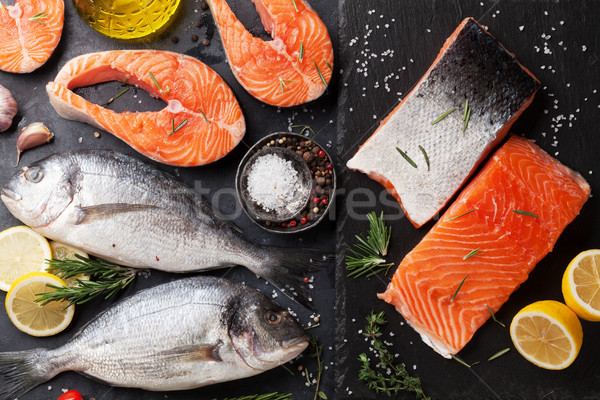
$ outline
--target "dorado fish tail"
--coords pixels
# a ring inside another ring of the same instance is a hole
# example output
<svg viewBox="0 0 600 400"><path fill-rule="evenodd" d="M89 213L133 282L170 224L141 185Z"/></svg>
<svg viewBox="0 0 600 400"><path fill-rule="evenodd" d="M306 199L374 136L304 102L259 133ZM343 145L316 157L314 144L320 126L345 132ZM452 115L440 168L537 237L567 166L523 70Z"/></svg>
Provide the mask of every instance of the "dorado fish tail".
<svg viewBox="0 0 600 400"><path fill-rule="evenodd" d="M283 294L307 308L314 311L310 297L306 291L306 287L305 278L309 278L310 273L314 272L321 268L325 267L333 261L334 255L324 255L322 250L312 249L281 248L277 247L268 247L269 257L266 265L261 265L261 270L258 274L278 288Z"/></svg>
<svg viewBox="0 0 600 400"><path fill-rule="evenodd" d="M46 360L46 358L42 355L48 352L44 349L34 349L34 350L0 353L0 400L13 400L53 377L57 373Z"/></svg>

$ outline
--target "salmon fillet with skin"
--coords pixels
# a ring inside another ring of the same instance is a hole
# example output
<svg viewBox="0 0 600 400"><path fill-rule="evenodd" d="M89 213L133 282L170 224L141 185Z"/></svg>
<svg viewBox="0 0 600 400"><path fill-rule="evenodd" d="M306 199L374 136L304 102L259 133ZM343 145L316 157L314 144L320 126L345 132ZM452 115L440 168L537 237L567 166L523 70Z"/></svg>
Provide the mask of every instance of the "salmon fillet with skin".
<svg viewBox="0 0 600 400"><path fill-rule="evenodd" d="M43 65L50 57L60 40L64 23L64 0L16 0L13 5L6 6L0 3L0 70L15 73L29 73Z"/></svg>
<svg viewBox="0 0 600 400"><path fill-rule="evenodd" d="M226 0L207 0L214 20L218 28L227 58L234 75L240 84L253 96L261 101L274 106L289 107L309 102L321 96L324 92L331 79L333 70L333 48L326 26L305 0L253 0L265 29L273 37L273 41L265 41L252 35L236 17Z"/></svg>
<svg viewBox="0 0 600 400"><path fill-rule="evenodd" d="M245 133L245 121L240 107L232 91L217 73L195 58L171 52L147 50L117 50L83 55L71 60L61 69L53 82L49 82L46 87L52 105L61 117L90 124L113 134L147 157L166 164L186 167L202 165L216 161L230 152L241 140ZM167 107L157 112L127 112L119 113L90 102L73 93L72 89L112 80L125 82L139 87L155 97L159 97L167 103Z"/></svg>
<svg viewBox="0 0 600 400"><path fill-rule="evenodd" d="M381 184L395 197L414 226L420 227L436 215L460 188L483 159L504 138L512 124L531 102L540 85L539 81L473 19L469 18L464 20L446 42L433 64L413 90L382 122L376 131L347 163L348 168L362 172ZM464 119L466 99L471 110L470 118L466 127ZM415 164L416 168L403 158L397 149L405 153ZM452 109L456 110L435 124L431 123Z"/></svg>
<svg viewBox="0 0 600 400"><path fill-rule="evenodd" d="M445 357L458 353L470 340L479 327L491 317L490 309L495 313L509 297L526 279L535 266L553 247L565 227L576 217L589 196L590 188L584 178L551 157L529 140L514 135L495 154L419 244L403 259L386 291L377 296L394 306L431 347Z"/></svg>

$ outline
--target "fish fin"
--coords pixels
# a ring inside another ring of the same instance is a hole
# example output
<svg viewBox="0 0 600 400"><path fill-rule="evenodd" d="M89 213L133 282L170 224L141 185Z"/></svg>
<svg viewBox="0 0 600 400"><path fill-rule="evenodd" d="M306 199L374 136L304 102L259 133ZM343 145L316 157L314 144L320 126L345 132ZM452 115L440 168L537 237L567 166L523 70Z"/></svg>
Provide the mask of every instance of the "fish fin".
<svg viewBox="0 0 600 400"><path fill-rule="evenodd" d="M57 372L48 370L49 363L43 361L41 354L46 351L43 349L34 349L34 350L0 353L0 400L13 400L53 377Z"/></svg>
<svg viewBox="0 0 600 400"><path fill-rule="evenodd" d="M158 206L142 204L112 203L102 204L92 206L83 206L78 208L77 218L75 222L76 225L92 222L108 218L116 214L142 211L159 208Z"/></svg>
<svg viewBox="0 0 600 400"><path fill-rule="evenodd" d="M196 344L181 346L179 346L167 351L161 352L162 356L177 358L177 360L194 362L217 361L222 361L219 353L219 349L221 344L220 342L216 344Z"/></svg>
<svg viewBox="0 0 600 400"><path fill-rule="evenodd" d="M309 274L327 266L332 264L335 259L334 255L325 254L323 250L270 247L265 247L270 255L267 265L262 267L259 275L267 280L275 286L285 295L296 302L309 309L315 311L308 294L306 290L305 278L309 278Z"/></svg>

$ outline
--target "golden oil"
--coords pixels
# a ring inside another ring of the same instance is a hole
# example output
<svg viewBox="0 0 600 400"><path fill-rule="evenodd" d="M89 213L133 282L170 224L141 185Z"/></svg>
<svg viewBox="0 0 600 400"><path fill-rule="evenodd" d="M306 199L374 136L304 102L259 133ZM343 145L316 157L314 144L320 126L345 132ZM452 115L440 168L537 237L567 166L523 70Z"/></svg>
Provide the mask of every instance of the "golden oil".
<svg viewBox="0 0 600 400"><path fill-rule="evenodd" d="M78 14L84 21L97 31L112 38L125 39L138 39L160 31L171 20L179 6L180 0L72 0Z"/></svg>

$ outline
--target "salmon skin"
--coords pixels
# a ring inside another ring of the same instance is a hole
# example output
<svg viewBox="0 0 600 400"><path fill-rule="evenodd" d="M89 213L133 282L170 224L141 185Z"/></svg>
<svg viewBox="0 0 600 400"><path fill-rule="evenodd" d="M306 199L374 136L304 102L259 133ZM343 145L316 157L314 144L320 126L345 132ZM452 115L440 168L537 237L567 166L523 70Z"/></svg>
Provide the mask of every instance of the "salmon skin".
<svg viewBox="0 0 600 400"><path fill-rule="evenodd" d="M113 134L142 154L161 163L183 167L198 166L214 162L229 153L243 138L246 127L242 111L232 91L217 73L195 58L171 52L151 50L117 50L81 55L67 62L59 72L54 81L47 84L46 88L52 105L61 117L90 124ZM123 81L141 88L151 95L162 99L169 105L158 112L116 112L89 102L71 91L75 88L113 80Z"/></svg>
<svg viewBox="0 0 600 400"><path fill-rule="evenodd" d="M420 227L436 215L465 182L480 162L505 136L512 124L532 100L541 83L473 19L465 19L447 41L433 64L414 89L383 121L375 132L347 164L348 168L362 172L383 185L399 201L407 216L414 226ZM470 113L467 123L464 118L467 99ZM414 165L404 159L398 150L404 152ZM454 111L436 123L432 123L451 110Z"/></svg>
<svg viewBox="0 0 600 400"><path fill-rule="evenodd" d="M237 80L250 94L259 100L274 106L289 107L309 102L321 96L324 92L331 79L333 70L333 50L331 41L326 27L317 14L305 0L253 0L265 30L273 36L273 41L265 41L251 35L237 18L225 0L207 0L220 34L228 61Z"/></svg>
<svg viewBox="0 0 600 400"><path fill-rule="evenodd" d="M432 348L446 357L459 352L469 341L480 326L507 301L509 297L526 279L535 266L553 247L565 227L576 217L589 196L590 188L584 178L560 163L527 139L513 136L495 154L426 236L402 261L386 291L378 296L394 306Z"/></svg>
<svg viewBox="0 0 600 400"><path fill-rule="evenodd" d="M6 6L0 3L0 70L15 73L29 73L43 65L50 57L60 40L64 23L64 0L15 0L14 5Z"/></svg>

